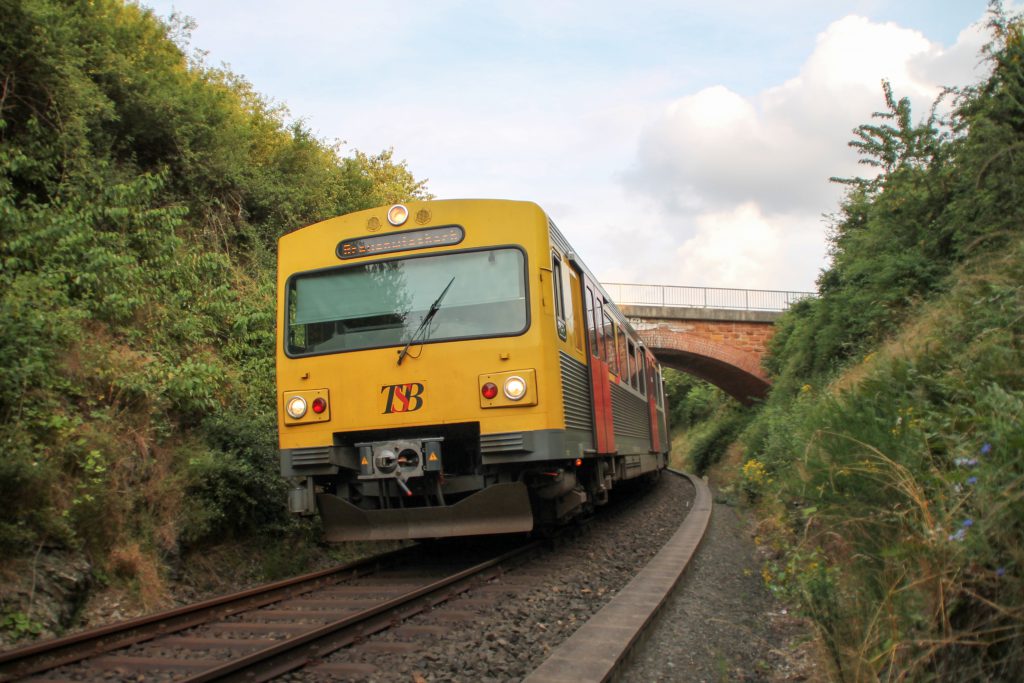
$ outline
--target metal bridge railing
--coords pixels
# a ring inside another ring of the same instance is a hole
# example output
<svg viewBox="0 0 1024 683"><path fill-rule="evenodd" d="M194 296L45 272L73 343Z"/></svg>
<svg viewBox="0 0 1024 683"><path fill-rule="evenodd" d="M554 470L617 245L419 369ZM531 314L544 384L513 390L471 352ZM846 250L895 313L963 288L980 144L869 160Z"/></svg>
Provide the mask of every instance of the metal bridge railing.
<svg viewBox="0 0 1024 683"><path fill-rule="evenodd" d="M799 300L814 296L813 292L780 291L657 285L610 283L601 283L616 304L743 310L758 311L783 311Z"/></svg>

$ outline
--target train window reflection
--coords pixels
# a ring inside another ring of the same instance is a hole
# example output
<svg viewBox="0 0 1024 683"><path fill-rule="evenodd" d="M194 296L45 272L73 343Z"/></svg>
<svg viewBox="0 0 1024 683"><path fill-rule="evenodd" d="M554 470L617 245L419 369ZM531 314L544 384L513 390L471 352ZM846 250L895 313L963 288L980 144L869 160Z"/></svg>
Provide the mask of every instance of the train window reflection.
<svg viewBox="0 0 1024 683"><path fill-rule="evenodd" d="M520 334L526 330L528 321L524 254L516 247L452 253L371 263L297 276L291 279L288 290L288 351L292 356L404 345L420 325L430 308L451 281L451 286L421 339L432 341Z"/></svg>

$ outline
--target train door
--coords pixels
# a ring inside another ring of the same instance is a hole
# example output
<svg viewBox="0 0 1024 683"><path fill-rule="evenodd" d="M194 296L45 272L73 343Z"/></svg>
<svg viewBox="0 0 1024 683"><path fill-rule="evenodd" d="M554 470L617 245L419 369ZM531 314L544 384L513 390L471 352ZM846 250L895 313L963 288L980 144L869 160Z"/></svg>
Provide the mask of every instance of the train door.
<svg viewBox="0 0 1024 683"><path fill-rule="evenodd" d="M605 330L604 302L600 291L590 279L584 275L584 298L593 409L594 441L596 450L601 453L611 453L615 451L610 381L610 369L607 361L608 351L605 347L607 341Z"/></svg>
<svg viewBox="0 0 1024 683"><path fill-rule="evenodd" d="M662 452L662 436L657 408L662 404L661 396L662 388L658 366L648 354L644 352L642 364L646 370L647 388L651 435L651 452Z"/></svg>

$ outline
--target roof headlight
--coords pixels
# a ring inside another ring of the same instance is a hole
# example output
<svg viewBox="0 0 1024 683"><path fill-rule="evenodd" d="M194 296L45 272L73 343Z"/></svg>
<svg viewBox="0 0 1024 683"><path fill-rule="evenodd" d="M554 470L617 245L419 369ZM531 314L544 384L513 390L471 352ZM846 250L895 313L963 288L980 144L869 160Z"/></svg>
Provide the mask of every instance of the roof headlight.
<svg viewBox="0 0 1024 683"><path fill-rule="evenodd" d="M394 205L388 210L387 217L390 224L397 227L402 225L408 220L409 212L405 205L397 204Z"/></svg>
<svg viewBox="0 0 1024 683"><path fill-rule="evenodd" d="M307 403L304 398L296 396L292 398L287 402L286 409L287 414L293 419L300 419L307 413Z"/></svg>
<svg viewBox="0 0 1024 683"><path fill-rule="evenodd" d="M518 401L522 399L527 394L527 384L525 380L518 376L512 376L505 380L503 388L504 394L509 400Z"/></svg>

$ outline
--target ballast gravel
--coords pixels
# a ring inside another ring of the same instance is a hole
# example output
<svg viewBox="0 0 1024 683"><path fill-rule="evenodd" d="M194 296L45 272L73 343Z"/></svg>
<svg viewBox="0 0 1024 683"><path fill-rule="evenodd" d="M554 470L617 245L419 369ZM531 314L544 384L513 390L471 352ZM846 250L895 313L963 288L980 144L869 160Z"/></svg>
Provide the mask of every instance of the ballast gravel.
<svg viewBox="0 0 1024 683"><path fill-rule="evenodd" d="M574 538L556 540L555 547L519 569L432 610L404 622L404 626L432 626L428 633L417 634L413 652L384 652L379 643L410 642L402 631L389 630L367 640L367 647L342 650L324 660L325 668L299 671L283 680L335 680L427 682L436 681L515 681L524 678L546 658L548 654L611 599L664 544L687 513L693 499L693 487L684 479L667 473L650 489L626 495L590 520L585 531ZM350 675L339 671L344 664L353 665ZM377 671L363 674L369 664Z"/></svg>
<svg viewBox="0 0 1024 683"><path fill-rule="evenodd" d="M688 512L695 494L688 480L666 473L653 487L619 496L579 532L557 539L540 556L498 578L381 633L278 680L299 681L343 680L424 683L435 681L519 681L528 675L583 623L611 600L662 547ZM807 626L790 616L769 595L761 582L758 557L737 509L716 502L705 539L680 582L655 621L618 672L619 681L824 681L810 649ZM130 672L105 670L101 667L63 671L64 680L125 680L155 682L181 679L181 672L160 671ZM189 651L154 645L132 647L138 654L201 657L217 660L236 656L225 650ZM472 554L472 541L438 544L436 552L451 553L453 547ZM279 639L286 634L261 633L252 637Z"/></svg>

